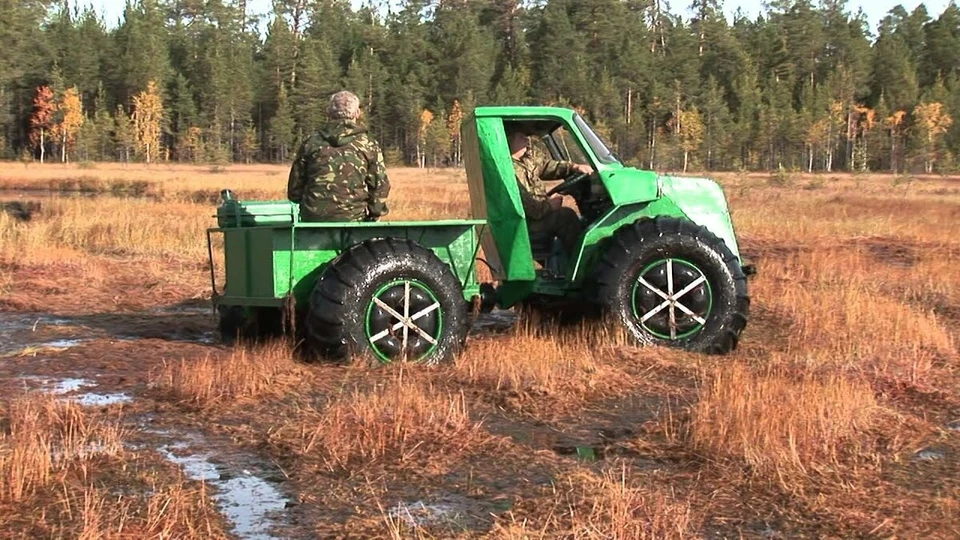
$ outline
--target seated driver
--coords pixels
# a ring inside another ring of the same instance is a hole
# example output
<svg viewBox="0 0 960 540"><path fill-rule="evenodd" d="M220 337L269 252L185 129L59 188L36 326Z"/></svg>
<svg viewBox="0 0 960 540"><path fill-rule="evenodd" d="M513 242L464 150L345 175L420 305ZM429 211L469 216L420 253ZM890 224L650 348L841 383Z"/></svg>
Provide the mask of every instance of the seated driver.
<svg viewBox="0 0 960 540"><path fill-rule="evenodd" d="M534 152L528 148L530 131L521 126L509 131L508 142L519 187L522 202L527 221L528 232L531 238L558 238L569 256L573 254L582 228L578 215L572 208L562 206L563 198L559 193L548 198L542 181L563 179L575 173L593 173L593 168L586 164L554 160Z"/></svg>

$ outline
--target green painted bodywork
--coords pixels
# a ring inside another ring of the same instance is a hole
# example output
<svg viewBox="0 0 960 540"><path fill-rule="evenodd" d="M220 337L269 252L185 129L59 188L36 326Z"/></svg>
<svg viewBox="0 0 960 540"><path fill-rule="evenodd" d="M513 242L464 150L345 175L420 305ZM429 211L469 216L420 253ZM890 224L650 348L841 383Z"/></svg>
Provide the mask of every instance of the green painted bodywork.
<svg viewBox="0 0 960 540"><path fill-rule="evenodd" d="M478 247L477 230L483 230L484 222L475 220L457 220L418 222L342 222L332 223L300 222L298 204L285 201L227 201L218 208L218 228L208 229L208 235L220 232L223 236L226 285L217 301L226 305L255 306L281 306L290 293L298 304L305 305L317 279L331 261L348 248L366 240L376 238L410 239L431 250L442 261L448 264L462 286L464 299L469 301L479 293L475 264Z"/></svg>
<svg viewBox="0 0 960 540"><path fill-rule="evenodd" d="M603 147L591 145L592 131L574 110L555 107L478 107L463 121L461 131L464 160L471 196L472 218L488 220L489 227L481 239L485 258L499 283L498 302L506 308L532 293L568 296L580 296L584 279L588 278L603 249L605 241L621 228L643 219L665 215L685 218L705 227L725 241L733 253L740 256L730 216L722 189L716 182L703 178L663 176L655 172L625 166L612 156L602 153ZM535 269L522 206L507 143L504 121L543 120L562 126L573 138L597 173L609 202L607 210L592 223L587 224L577 252L567 265L564 279L543 279Z"/></svg>
<svg viewBox="0 0 960 540"><path fill-rule="evenodd" d="M471 300L480 292L475 265L479 248L497 283L496 303L507 308L533 294L575 297L584 295L585 283L603 252L606 241L622 228L640 220L663 216L682 217L705 227L721 238L739 259L740 253L722 188L710 179L667 176L623 165L603 145L574 110L555 107L478 107L461 122L462 148L470 195L472 219L423 222L301 223L297 204L284 201L225 201L218 209L218 227L209 231L224 234L226 289L217 301L226 305L281 306L285 297L291 293L299 304L306 302L316 280L331 261L351 245L376 237L408 238L417 241L449 265L462 284L464 299ZM521 200L504 129L504 121L543 120L555 126L563 126L597 173L599 192L606 197L602 212L593 222L587 223L578 248L566 261L562 275L548 277L536 269Z"/></svg>

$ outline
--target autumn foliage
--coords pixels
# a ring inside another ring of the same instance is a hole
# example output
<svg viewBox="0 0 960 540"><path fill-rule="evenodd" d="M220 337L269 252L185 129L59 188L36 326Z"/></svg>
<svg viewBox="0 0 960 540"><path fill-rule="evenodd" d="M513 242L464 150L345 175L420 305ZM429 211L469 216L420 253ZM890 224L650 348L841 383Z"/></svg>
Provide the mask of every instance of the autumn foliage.
<svg viewBox="0 0 960 540"><path fill-rule="evenodd" d="M150 81L145 90L136 95L133 99L133 120L138 148L148 164L156 160L160 150L161 124L163 117L163 103L157 86L154 81Z"/></svg>
<svg viewBox="0 0 960 540"><path fill-rule="evenodd" d="M37 88L33 103L33 114L30 120L31 131L30 138L32 144L40 149L40 161L44 162L46 136L52 126L54 113L56 112L56 105L53 90L48 86L44 85Z"/></svg>
<svg viewBox="0 0 960 540"><path fill-rule="evenodd" d="M57 125L55 130L61 143L61 158L63 162L67 162L67 150L75 145L80 128L83 124L85 119L83 112L81 99L78 91L76 87L71 87L65 91L59 105L59 109L62 114L60 123Z"/></svg>

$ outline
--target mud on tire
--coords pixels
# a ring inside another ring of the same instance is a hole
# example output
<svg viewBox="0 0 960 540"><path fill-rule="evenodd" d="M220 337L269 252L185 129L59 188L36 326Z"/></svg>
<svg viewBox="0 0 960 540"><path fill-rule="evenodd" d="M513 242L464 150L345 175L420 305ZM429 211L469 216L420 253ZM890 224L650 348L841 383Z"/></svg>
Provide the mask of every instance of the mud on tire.
<svg viewBox="0 0 960 540"><path fill-rule="evenodd" d="M724 354L734 349L747 322L750 301L748 296L746 279L738 260L722 240L705 228L682 218L659 217L654 219L641 221L618 231L610 241L595 274L596 292L607 313L620 322L639 343L668 346L710 354Z"/></svg>
<svg viewBox="0 0 960 540"><path fill-rule="evenodd" d="M384 363L403 359L428 364L450 361L463 349L468 329L467 303L464 299L460 283L449 267L431 251L410 240L388 238L371 240L355 245L333 260L318 280L311 295L305 326L307 341L317 354L340 359L354 355L367 356ZM405 325L401 320L405 315L410 319Z"/></svg>

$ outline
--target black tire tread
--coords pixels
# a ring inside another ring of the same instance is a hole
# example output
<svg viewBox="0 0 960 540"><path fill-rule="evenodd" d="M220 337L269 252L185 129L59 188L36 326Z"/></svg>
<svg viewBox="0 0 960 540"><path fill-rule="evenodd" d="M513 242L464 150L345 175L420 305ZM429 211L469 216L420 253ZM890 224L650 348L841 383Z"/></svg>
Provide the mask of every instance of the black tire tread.
<svg viewBox="0 0 960 540"><path fill-rule="evenodd" d="M674 217L662 216L651 219L641 220L621 229L615 233L597 266L593 280L597 296L604 305L613 305L617 288L626 270L649 239L667 236L686 236L702 243L719 255L733 280L735 291L735 304L718 334L707 342L692 346L693 350L710 354L725 354L736 349L741 334L746 327L749 315L750 298L747 292L747 281L737 258L721 239L704 226L695 224L691 221Z"/></svg>
<svg viewBox="0 0 960 540"><path fill-rule="evenodd" d="M306 324L306 331L308 338L321 354L340 357L353 353L357 340L350 337L352 325L345 323L349 318L346 313L358 290L371 285L371 276L379 266L388 265L425 268L432 278L449 289L460 291L460 283L446 264L439 260L433 252L409 239L380 238L365 241L350 247L333 260L318 280L311 295ZM455 313L446 313L450 309L445 307L445 317L453 317L456 343L451 352L455 353L463 347L467 334L467 303L455 302Z"/></svg>

